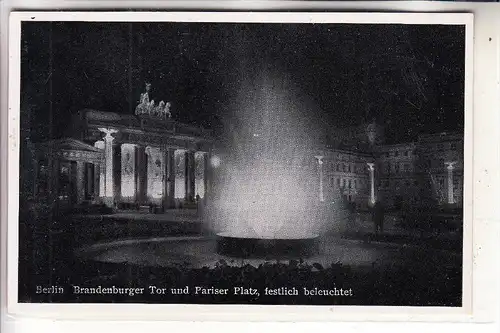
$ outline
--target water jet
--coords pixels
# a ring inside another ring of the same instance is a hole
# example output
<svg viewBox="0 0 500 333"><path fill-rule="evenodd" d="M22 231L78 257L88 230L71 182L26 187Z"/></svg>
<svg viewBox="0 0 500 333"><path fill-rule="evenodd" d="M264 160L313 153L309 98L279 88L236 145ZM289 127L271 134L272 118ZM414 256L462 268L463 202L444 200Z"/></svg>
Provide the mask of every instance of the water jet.
<svg viewBox="0 0 500 333"><path fill-rule="evenodd" d="M318 154L321 143L317 120L311 117L308 111L313 107L283 72L273 71L268 68L255 75L248 75L241 81L240 94L236 100L239 104L230 109L225 128L225 142L220 148L223 157L218 165L206 218L209 222L216 239L216 252L221 255L242 258L304 258L319 254L319 236L326 225L335 223L332 213L336 210L325 198L323 176L323 156Z"/></svg>

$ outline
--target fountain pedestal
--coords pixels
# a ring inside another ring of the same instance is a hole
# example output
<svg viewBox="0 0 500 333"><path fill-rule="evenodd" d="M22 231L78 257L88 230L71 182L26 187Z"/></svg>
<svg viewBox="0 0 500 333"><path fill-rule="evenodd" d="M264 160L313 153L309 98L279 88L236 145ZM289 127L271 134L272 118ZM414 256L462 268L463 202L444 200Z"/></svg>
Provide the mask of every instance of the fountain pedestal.
<svg viewBox="0 0 500 333"><path fill-rule="evenodd" d="M310 257L319 253L319 246L318 235L310 234L302 237L286 238L262 238L251 236L236 235L229 233L219 233L217 236L217 253L225 256L243 258L260 258L279 259L302 258Z"/></svg>

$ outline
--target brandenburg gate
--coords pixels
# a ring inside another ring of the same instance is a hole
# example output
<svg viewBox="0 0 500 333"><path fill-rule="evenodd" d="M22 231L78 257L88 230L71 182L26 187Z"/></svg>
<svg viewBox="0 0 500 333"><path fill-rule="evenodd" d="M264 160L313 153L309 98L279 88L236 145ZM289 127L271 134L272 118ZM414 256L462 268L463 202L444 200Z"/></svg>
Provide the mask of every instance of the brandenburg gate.
<svg viewBox="0 0 500 333"><path fill-rule="evenodd" d="M148 90L142 94L134 115L84 109L73 117L71 130L72 138L44 144L38 151L40 160L48 156L51 160L48 164L52 170L49 174L49 188L57 193L61 192L60 185L61 170L73 170L75 177L69 177L71 185L71 204L79 204L85 201L104 204L115 207L134 208L144 205L152 205L165 208L177 208L204 199L209 188L209 160L213 141L210 131L181 123L172 119L170 113L170 103L161 102L157 105L149 101ZM64 155L59 151L61 142L64 143ZM76 166L61 169L66 164ZM48 154L48 146L55 153ZM61 194L55 194L55 199L60 198ZM90 157L87 162L85 155Z"/></svg>

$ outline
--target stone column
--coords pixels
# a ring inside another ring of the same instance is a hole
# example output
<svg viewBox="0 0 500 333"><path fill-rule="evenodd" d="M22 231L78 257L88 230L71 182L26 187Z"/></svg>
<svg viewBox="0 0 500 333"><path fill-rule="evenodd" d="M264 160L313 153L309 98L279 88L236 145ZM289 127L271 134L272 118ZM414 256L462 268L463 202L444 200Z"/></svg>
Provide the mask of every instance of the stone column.
<svg viewBox="0 0 500 333"><path fill-rule="evenodd" d="M205 202L206 202L209 191L209 180L210 174L209 170L210 166L209 159L210 158L208 153L204 153L204 162L203 160L204 166L204 194L203 198Z"/></svg>
<svg viewBox="0 0 500 333"><path fill-rule="evenodd" d="M375 187L374 180L374 163L367 163L370 174L370 204L373 205L374 205L376 201L375 198Z"/></svg>
<svg viewBox="0 0 500 333"><path fill-rule="evenodd" d="M194 172L193 161L194 163L193 153L190 151L186 151L185 154L185 197L186 201L189 201L190 199L194 199L195 184L194 181Z"/></svg>
<svg viewBox="0 0 500 333"><path fill-rule="evenodd" d="M147 167L147 196L148 200L152 200L156 204L162 204L163 198L163 193L164 187L163 183L164 175L164 159L163 155L164 151L157 147L153 147L149 146L145 149L147 156L148 160Z"/></svg>
<svg viewBox="0 0 500 333"><path fill-rule="evenodd" d="M207 195L208 189L208 169L209 165L208 160L208 152L195 152L195 180L196 184L195 189L195 195L199 195L201 199L205 199Z"/></svg>
<svg viewBox="0 0 500 333"><path fill-rule="evenodd" d="M95 176L97 176L96 186L95 184L96 197L100 197L100 202L102 202L104 197L105 197L105 172L106 164L105 159L105 155L104 153L97 168L95 171ZM105 151L105 142L102 140L95 142L94 146L104 151Z"/></svg>
<svg viewBox="0 0 500 333"><path fill-rule="evenodd" d="M137 191L136 198L136 202L142 204L146 201L147 187L147 163L148 163L146 154L144 146L137 146L136 151L136 169L135 167L136 175L136 193Z"/></svg>
<svg viewBox="0 0 500 333"><path fill-rule="evenodd" d="M447 183L448 189L447 194L448 200L448 204L454 204L455 202L454 197L453 178L453 173L454 167L457 162L445 162L444 164L446 165L447 171Z"/></svg>
<svg viewBox="0 0 500 333"><path fill-rule="evenodd" d="M185 156L186 151L182 149L177 149L174 156L175 172L175 199L186 199L186 160Z"/></svg>
<svg viewBox="0 0 500 333"><path fill-rule="evenodd" d="M146 183L144 195L145 201L149 203L149 202L151 198L152 182L153 180L151 168L151 164L153 159L153 157L151 153L151 146L146 146L144 152L145 150L146 163L145 165Z"/></svg>
<svg viewBox="0 0 500 333"><path fill-rule="evenodd" d="M83 202L85 198L85 163L82 161L77 161L76 164L76 203L79 204Z"/></svg>
<svg viewBox="0 0 500 333"><path fill-rule="evenodd" d="M164 165L165 169L164 175L164 190L163 192L164 198L163 202L164 208L175 208L175 171L176 173L175 166L175 149L171 148L165 149L164 157L165 161Z"/></svg>
<svg viewBox="0 0 500 333"><path fill-rule="evenodd" d="M136 172L136 160L135 144L125 143L121 145L121 166L120 170L121 178L121 197L129 203L135 201L137 189Z"/></svg>
<svg viewBox="0 0 500 333"><path fill-rule="evenodd" d="M114 194L113 194L115 202L121 201L121 197L122 167L122 157L121 159L122 151L121 144L116 144L113 148L113 188Z"/></svg>
<svg viewBox="0 0 500 333"><path fill-rule="evenodd" d="M104 138L105 162L104 171L103 173L105 178L101 180L103 184L104 196L105 201L107 205L112 206L114 203L114 198L113 165L113 161L114 157L113 152L113 143L114 137L111 135L118 132L117 130L104 128L99 128L99 130L105 134Z"/></svg>
<svg viewBox="0 0 500 333"><path fill-rule="evenodd" d="M190 172L189 177L189 186L190 196L191 196L193 200L195 200L196 194L196 169L195 152L190 151L189 154L190 163L189 172Z"/></svg>
<svg viewBox="0 0 500 333"><path fill-rule="evenodd" d="M184 184L185 196L184 198L187 202L189 198L189 153L190 152L186 151L184 153Z"/></svg>
<svg viewBox="0 0 500 333"><path fill-rule="evenodd" d="M323 179L323 160L324 156L318 156L320 155L314 157L318 160L319 181L319 198L320 202L324 202L324 198Z"/></svg>

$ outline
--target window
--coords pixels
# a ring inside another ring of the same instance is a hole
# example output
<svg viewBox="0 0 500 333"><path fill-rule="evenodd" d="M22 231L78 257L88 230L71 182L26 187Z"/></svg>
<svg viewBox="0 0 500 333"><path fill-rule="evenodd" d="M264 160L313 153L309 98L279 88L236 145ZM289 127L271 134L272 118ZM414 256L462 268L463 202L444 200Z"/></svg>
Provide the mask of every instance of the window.
<svg viewBox="0 0 500 333"><path fill-rule="evenodd" d="M404 170L405 172L409 172L410 171L410 167L408 163L405 163L404 166Z"/></svg>
<svg viewBox="0 0 500 333"><path fill-rule="evenodd" d="M419 182L418 184L418 180L414 180L413 184L414 182L414 186L418 186Z"/></svg>
<svg viewBox="0 0 500 333"><path fill-rule="evenodd" d="M395 169L395 173L399 173L399 164L397 163L394 165Z"/></svg>
<svg viewBox="0 0 500 333"><path fill-rule="evenodd" d="M451 143L451 148L452 150L456 150L457 148L457 144L454 142Z"/></svg>
<svg viewBox="0 0 500 333"><path fill-rule="evenodd" d="M395 157L399 156L399 151L395 151L394 154Z"/></svg>
<svg viewBox="0 0 500 333"><path fill-rule="evenodd" d="M351 188L351 181L349 178L348 183L348 187Z"/></svg>
<svg viewBox="0 0 500 333"><path fill-rule="evenodd" d="M357 181L355 178L354 183L354 189L356 189L357 185Z"/></svg>
<svg viewBox="0 0 500 333"><path fill-rule="evenodd" d="M340 187L340 178L337 178L336 182L337 180L337 187Z"/></svg>
<svg viewBox="0 0 500 333"><path fill-rule="evenodd" d="M340 172L340 164L337 164L336 167L337 172Z"/></svg>
<svg viewBox="0 0 500 333"><path fill-rule="evenodd" d="M410 152L406 151L404 152L404 156L408 156L408 153Z"/></svg>
<svg viewBox="0 0 500 333"><path fill-rule="evenodd" d="M387 156L385 157L390 157L390 153L388 152L387 151L385 155Z"/></svg>

